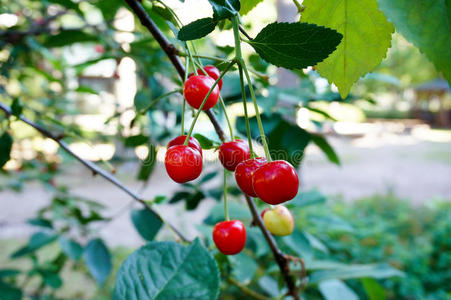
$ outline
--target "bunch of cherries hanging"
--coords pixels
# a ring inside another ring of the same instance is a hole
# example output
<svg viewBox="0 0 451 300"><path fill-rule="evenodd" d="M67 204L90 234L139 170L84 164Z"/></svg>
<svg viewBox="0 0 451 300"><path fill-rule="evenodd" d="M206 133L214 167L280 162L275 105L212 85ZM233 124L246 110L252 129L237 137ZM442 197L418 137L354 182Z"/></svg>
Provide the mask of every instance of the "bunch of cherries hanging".
<svg viewBox="0 0 451 300"><path fill-rule="evenodd" d="M229 171L234 172L236 181L239 187L247 196L259 198L270 205L277 205L295 198L298 191L299 181L295 168L285 160L276 160L272 162L270 158L257 157L250 151L249 144L240 139L235 139L232 135L232 141L223 143L219 148L219 159L224 168ZM198 178L202 172L203 160L202 148L198 140L191 136L194 122L188 135L181 135L168 142L165 163L166 170L170 178L178 183L184 183ZM222 87L222 75L216 67L211 65L204 67L189 75L183 86L183 95L189 105L196 109L207 110L215 106L219 99L219 93ZM230 255L238 254L244 248L246 241L246 232L244 224L238 220L228 220L226 193L224 190L225 212L226 220L215 225L213 231L213 240L217 247L223 254ZM273 234L282 236L291 234L294 227L293 217L288 209L283 206L275 206L262 211L261 215L266 228Z"/></svg>

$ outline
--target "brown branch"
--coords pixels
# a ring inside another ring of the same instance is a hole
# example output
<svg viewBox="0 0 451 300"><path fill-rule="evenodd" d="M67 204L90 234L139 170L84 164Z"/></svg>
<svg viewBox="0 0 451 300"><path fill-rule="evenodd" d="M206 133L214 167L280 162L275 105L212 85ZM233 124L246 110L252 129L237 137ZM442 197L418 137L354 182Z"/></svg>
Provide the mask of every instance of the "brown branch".
<svg viewBox="0 0 451 300"><path fill-rule="evenodd" d="M155 214L162 222L166 224L185 242L190 242L190 240L182 234L179 230L169 223L163 219L163 217L157 212L141 197L136 193L131 190L118 180L115 176L99 167L92 162L84 159L79 156L70 149L69 145L62 140L63 135L55 135L51 132L45 128L40 125L35 123L27 118L21 115L19 119L30 126L34 128L44 136L53 140L63 149L69 154L79 161L79 162L92 171L93 175L98 175L102 177L123 191L130 196L136 201L140 203L149 211ZM12 113L11 108L4 104L5 103L0 102L0 109L5 113L7 117L10 117Z"/></svg>
<svg viewBox="0 0 451 300"><path fill-rule="evenodd" d="M167 55L169 59L173 64L183 81L185 71L183 65L177 56L177 51L174 51L175 46L171 44L149 16L137 0L124 0L135 14L143 25L147 28L160 45L160 46ZM262 232L277 262L288 288L288 294L297 300L299 297L295 283L293 279L290 275L289 266L289 261L278 247L274 239L265 227L255 204L252 199L245 195L246 201L252 213L255 222ZM225 138L224 131L214 115L210 110L206 112L212 123L220 139L224 142Z"/></svg>

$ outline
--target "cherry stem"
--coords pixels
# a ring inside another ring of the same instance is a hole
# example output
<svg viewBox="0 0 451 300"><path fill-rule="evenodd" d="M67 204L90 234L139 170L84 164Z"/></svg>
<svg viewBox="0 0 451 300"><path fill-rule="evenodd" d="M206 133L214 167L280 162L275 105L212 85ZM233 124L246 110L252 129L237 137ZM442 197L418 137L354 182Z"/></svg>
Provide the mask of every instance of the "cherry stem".
<svg viewBox="0 0 451 300"><path fill-rule="evenodd" d="M228 206L227 191L227 179L226 181L227 175L227 171L224 167L224 175L223 186L223 190L224 196L223 194L224 202L224 210L225 220L227 221L231 220L229 218Z"/></svg>
<svg viewBox="0 0 451 300"><path fill-rule="evenodd" d="M138 112L141 116L149 110L162 99L176 93L182 93L182 91L181 89L177 89L172 91L171 91L161 95L156 98L146 107Z"/></svg>
<svg viewBox="0 0 451 300"><path fill-rule="evenodd" d="M245 116L246 129L248 141L251 157L251 158L255 158L256 156L253 150L252 140L250 126L248 114L246 98L245 91L244 79L243 70L241 66L239 64L239 72L241 88L242 99L243 101L243 105Z"/></svg>
<svg viewBox="0 0 451 300"><path fill-rule="evenodd" d="M225 116L229 130L230 136L232 141L236 140L235 139L234 136L233 128L226 110L226 107L222 97L220 96L219 95L219 100ZM196 63L199 67L202 73L204 73L204 75L209 76L207 72L205 71L203 65L202 67L201 63L196 62Z"/></svg>
<svg viewBox="0 0 451 300"><path fill-rule="evenodd" d="M226 73L236 62L235 60L231 61L228 65L222 72L218 78L211 87L201 104L197 111L190 128L185 140L184 145L187 146L192 133L195 125L202 110L202 109L211 93L217 85L219 81L223 78Z"/></svg>
<svg viewBox="0 0 451 300"><path fill-rule="evenodd" d="M250 76L243 58L242 57L240 41L239 28L239 21L238 17L233 17L232 21L235 43L235 47L236 59L238 62L239 67L241 67L244 72L249 88L255 111L259 130L261 136L266 158L269 163L272 160L270 154L269 149L263 127L255 94ZM242 72L240 72L240 77L242 77Z"/></svg>
<svg viewBox="0 0 451 300"><path fill-rule="evenodd" d="M186 100L183 94L182 114L181 117L181 134L183 137L184 133L184 126L185 116L186 104ZM186 60L185 69L188 70L189 66L189 57L187 57ZM188 77L188 72L185 72L184 81L185 83Z"/></svg>

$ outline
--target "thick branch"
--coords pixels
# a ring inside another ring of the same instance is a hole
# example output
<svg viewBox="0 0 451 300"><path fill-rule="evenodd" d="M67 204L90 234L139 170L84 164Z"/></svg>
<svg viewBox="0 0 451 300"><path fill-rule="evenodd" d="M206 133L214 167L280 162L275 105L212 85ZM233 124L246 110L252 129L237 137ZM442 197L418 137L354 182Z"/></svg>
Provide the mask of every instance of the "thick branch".
<svg viewBox="0 0 451 300"><path fill-rule="evenodd" d="M150 32L158 42L163 50L167 55L181 77L183 80L185 72L184 67L177 56L177 51L174 50L175 48L166 38L142 7L136 0L125 0L141 22ZM262 232L279 266L281 272L289 290L288 294L292 296L295 299L299 299L295 283L289 273L289 262L283 253L281 252L272 236L265 227L256 207L252 199L246 196L247 203L252 213L255 222ZM211 121L220 139L224 142L225 138L224 132L216 118L211 111L207 111L207 114Z"/></svg>
<svg viewBox="0 0 451 300"><path fill-rule="evenodd" d="M61 135L57 136L52 133L45 128L35 123L24 116L20 116L20 120L34 128L44 136L53 140L63 149L69 154L79 161L79 162L92 171L94 175L99 175L132 197L136 201L140 203L148 210L156 215L160 220L166 224L185 242L191 241L187 238L176 228L163 219L163 217L147 204L144 199L137 194L131 190L118 180L115 176L99 167L92 162L84 159L79 156L70 149L69 145L62 140ZM4 104L0 102L0 109L5 113L7 117L11 116L11 108Z"/></svg>

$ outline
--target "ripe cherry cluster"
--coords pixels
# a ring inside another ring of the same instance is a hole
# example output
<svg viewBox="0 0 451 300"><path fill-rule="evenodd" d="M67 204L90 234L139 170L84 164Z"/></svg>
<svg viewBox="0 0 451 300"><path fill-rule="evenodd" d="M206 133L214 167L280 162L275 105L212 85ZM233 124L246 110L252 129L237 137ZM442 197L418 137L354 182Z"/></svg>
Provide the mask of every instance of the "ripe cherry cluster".
<svg viewBox="0 0 451 300"><path fill-rule="evenodd" d="M259 198L270 205L277 205L293 199L298 192L299 180L295 168L285 160L268 161L262 157L253 157L247 143L239 139L228 142L224 142L219 148L219 160L225 169L234 172L236 181L239 187L247 196ZM175 138L169 142L165 160L166 170L171 179L178 183L184 183L198 178L202 171L202 149L200 143L192 136L182 135ZM222 78L215 87L211 89L220 76L219 70L213 66L207 66L202 69L208 75L200 75L190 74L183 87L183 94L188 104L196 109L208 110L218 103L220 89L222 88ZM213 231L213 239L218 249L223 253L229 255L237 254L244 248L246 241L246 232L244 224L238 220L226 220L215 225ZM270 209L265 209L261 214L266 228L274 235L289 235L293 230L294 224L292 215L285 206L277 206ZM209 98L205 99L210 91Z"/></svg>

